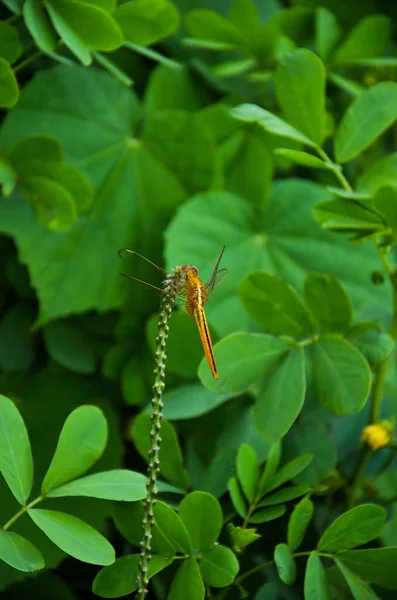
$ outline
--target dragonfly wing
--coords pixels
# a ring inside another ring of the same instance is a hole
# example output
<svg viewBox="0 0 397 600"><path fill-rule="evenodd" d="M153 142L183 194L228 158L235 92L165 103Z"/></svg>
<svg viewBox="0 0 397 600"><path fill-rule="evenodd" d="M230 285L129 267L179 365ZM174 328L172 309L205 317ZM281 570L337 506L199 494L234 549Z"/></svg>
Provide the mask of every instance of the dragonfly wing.
<svg viewBox="0 0 397 600"><path fill-rule="evenodd" d="M228 273L228 269L221 269L215 273L209 280L206 285L207 293L207 299L211 296L214 291L221 283Z"/></svg>

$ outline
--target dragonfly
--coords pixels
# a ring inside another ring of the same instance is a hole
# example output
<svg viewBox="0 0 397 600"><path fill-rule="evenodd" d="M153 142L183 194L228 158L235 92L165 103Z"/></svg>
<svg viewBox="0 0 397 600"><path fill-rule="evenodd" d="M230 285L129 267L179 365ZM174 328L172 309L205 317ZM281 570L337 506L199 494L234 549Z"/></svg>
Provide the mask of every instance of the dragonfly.
<svg viewBox="0 0 397 600"><path fill-rule="evenodd" d="M210 276L207 282L203 283L199 276L199 271L197 267L193 265L184 265L178 268L182 275L183 279L183 284L177 298L176 305L183 305L186 313L195 319L206 359L214 379L219 379L213 347L204 306L211 296L214 291L220 284L228 273L226 268L219 269L220 262L226 246L223 246ZM170 275L163 269L145 257L130 249L126 248L119 250L119 255L122 259L122 253L125 252L132 254L145 261L168 276ZM163 294L164 290L149 283L131 276L119 273L127 278L142 284Z"/></svg>

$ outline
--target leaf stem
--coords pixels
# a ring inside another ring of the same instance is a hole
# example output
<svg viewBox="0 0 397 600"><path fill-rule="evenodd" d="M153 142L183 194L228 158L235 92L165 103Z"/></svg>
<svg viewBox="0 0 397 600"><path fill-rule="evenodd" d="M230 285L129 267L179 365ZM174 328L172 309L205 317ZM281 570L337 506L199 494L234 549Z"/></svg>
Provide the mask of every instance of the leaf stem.
<svg viewBox="0 0 397 600"><path fill-rule="evenodd" d="M2 528L1 526L1 530L5 531L9 529L12 524L17 520L31 508L43 500L45 496L44 495L40 495L27 505L23 506L12 518L8 520Z"/></svg>
<svg viewBox="0 0 397 600"><path fill-rule="evenodd" d="M39 58L45 53L39 50L18 64L14 67L13 68L14 73L16 73L24 68Z"/></svg>
<svg viewBox="0 0 397 600"><path fill-rule="evenodd" d="M320 157L328 164L329 168L334 174L340 183L343 188L347 191L352 192L353 190L350 184L344 175L341 166L333 162L325 151L319 146L317 145L316 150Z"/></svg>
<svg viewBox="0 0 397 600"><path fill-rule="evenodd" d="M131 42L125 41L123 45L127 48L132 50L165 66L167 66L175 70L179 70L183 67L180 63L167 57L166 57L152 49L147 47L135 44Z"/></svg>

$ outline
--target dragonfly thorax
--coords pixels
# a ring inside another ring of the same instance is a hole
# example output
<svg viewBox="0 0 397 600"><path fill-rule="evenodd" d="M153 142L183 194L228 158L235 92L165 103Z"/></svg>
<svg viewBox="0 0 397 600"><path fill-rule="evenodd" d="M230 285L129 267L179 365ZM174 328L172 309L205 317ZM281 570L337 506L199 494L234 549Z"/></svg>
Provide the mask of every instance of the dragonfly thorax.
<svg viewBox="0 0 397 600"><path fill-rule="evenodd" d="M185 279L188 280L193 278L197 278L198 276L199 271L198 270L195 266L188 265L183 268Z"/></svg>

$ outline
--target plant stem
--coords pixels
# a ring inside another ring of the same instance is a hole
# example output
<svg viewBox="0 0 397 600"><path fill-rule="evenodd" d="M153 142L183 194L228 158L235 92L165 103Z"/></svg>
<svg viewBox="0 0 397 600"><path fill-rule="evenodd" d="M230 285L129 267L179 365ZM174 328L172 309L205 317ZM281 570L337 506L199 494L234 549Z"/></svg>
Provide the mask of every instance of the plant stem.
<svg viewBox="0 0 397 600"><path fill-rule="evenodd" d="M366 446L362 446L360 452L359 458L354 472L352 478L351 484L347 499L347 505L348 509L353 508L357 490L361 483L362 478L366 467L369 460L372 455L372 450Z"/></svg>
<svg viewBox="0 0 397 600"><path fill-rule="evenodd" d="M179 62L164 56L156 51L150 48L143 46L138 45L131 42L125 41L124 44L125 47L130 49L165 66L167 66L175 70L179 70L183 67Z"/></svg>
<svg viewBox="0 0 397 600"><path fill-rule="evenodd" d="M347 191L351 192L353 191L348 181L345 177L340 166L334 163L322 148L318 146L316 150L320 157L328 164L330 169L338 180L343 188Z"/></svg>
<svg viewBox="0 0 397 600"><path fill-rule="evenodd" d="M31 508L43 500L45 496L44 495L40 495L27 505L23 506L13 517L6 522L4 526L0 528L0 529L4 531L8 530L13 523L17 520Z"/></svg>
<svg viewBox="0 0 397 600"><path fill-rule="evenodd" d="M14 67L13 68L14 73L16 73L24 68L34 61L38 58L39 58L43 55L43 51L38 51L33 54L18 64Z"/></svg>

